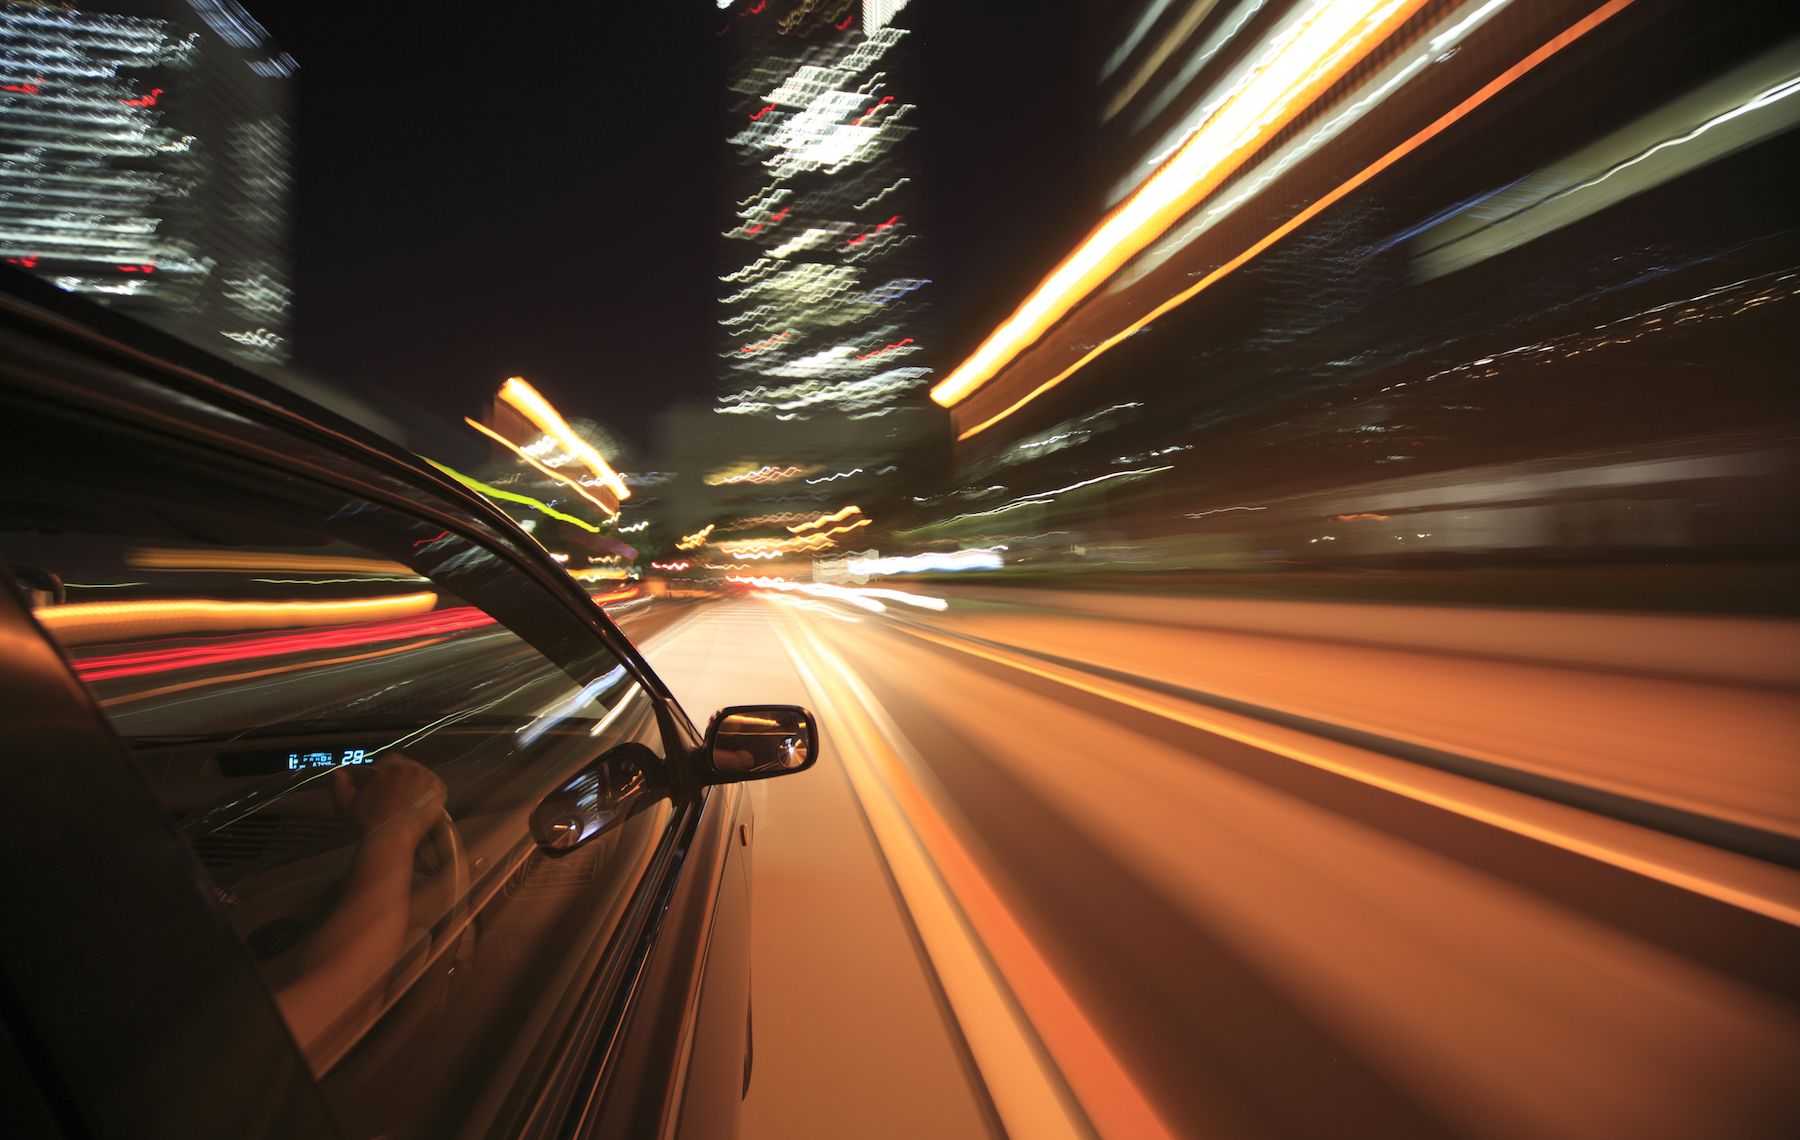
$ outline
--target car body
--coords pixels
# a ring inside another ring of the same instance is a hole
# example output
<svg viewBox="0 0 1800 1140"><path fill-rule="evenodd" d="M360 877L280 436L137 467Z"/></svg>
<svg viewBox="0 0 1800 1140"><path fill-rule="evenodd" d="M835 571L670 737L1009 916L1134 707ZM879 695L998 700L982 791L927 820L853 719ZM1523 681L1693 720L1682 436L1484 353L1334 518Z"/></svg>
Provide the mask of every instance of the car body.
<svg viewBox="0 0 1800 1140"><path fill-rule="evenodd" d="M7 272L0 293L0 424L6 492L0 512L0 622L7 934L0 942L0 1061L9 1134L60 1137L345 1137L732 1136L752 1071L748 939L751 815L741 781L803 770L818 757L811 714L789 706L733 707L714 719L724 765L633 646L580 586L499 509L389 443L251 373L20 273ZM376 788L410 788L384 816Z"/></svg>

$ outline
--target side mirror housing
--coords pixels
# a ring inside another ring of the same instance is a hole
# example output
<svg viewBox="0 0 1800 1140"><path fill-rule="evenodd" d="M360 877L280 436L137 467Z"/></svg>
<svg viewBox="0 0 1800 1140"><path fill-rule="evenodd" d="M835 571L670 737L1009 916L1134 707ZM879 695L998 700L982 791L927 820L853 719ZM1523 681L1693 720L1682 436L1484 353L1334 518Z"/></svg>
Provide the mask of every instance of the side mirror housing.
<svg viewBox="0 0 1800 1140"><path fill-rule="evenodd" d="M708 726L705 744L696 756L696 771L703 784L718 784L768 778L803 771L812 766L818 758L818 735L816 719L808 709L791 705L730 706L716 713Z"/></svg>
<svg viewBox="0 0 1800 1140"><path fill-rule="evenodd" d="M646 773L661 761L642 743L625 742L605 752L544 798L532 811L529 822L533 838L546 855L559 858L607 832L627 818L643 799L648 782Z"/></svg>

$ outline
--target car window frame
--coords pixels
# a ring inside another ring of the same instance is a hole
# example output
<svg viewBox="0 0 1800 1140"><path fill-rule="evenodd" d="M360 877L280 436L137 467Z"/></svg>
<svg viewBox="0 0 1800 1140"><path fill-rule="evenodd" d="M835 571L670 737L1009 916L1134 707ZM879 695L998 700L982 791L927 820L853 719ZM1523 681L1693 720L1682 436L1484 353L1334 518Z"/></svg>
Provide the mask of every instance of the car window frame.
<svg viewBox="0 0 1800 1140"><path fill-rule="evenodd" d="M222 361L211 361L231 382L167 362L68 318L0 293L0 386L74 411L173 436L322 484L393 510L426 518L505 559L556 597L573 616L592 629L654 698L671 765L671 779L690 792L699 786L683 759L701 744L701 735L642 655L571 577L527 553L536 542L504 513L422 463L398 457L390 444L346 421L335 422L322 410L315 420L283 406L294 398L277 398L270 383ZM310 455L279 444L310 443ZM129 332L155 340L155 330L140 327ZM12 287L17 271L0 276L0 286ZM28 284L57 292L53 287L24 275ZM254 427L260 440L243 431Z"/></svg>
<svg viewBox="0 0 1800 1140"><path fill-rule="evenodd" d="M702 818L714 820L733 797L703 786L689 762L703 740L661 679L600 607L558 567L532 555L529 535L493 506L349 425L301 415L267 393L246 392L237 375L229 385L0 291L0 398L23 410L35 405L186 443L295 476L444 527L501 558L551 595L615 655L649 697L664 744L672 809L647 870L632 890L629 920L621 922L602 957L584 1004L587 1031L582 1048L561 1057L528 1098L534 1104L525 1117L561 1125L561 1106L590 1097L579 1089L607 1079L622 1048L631 1051L639 985L645 970L675 950L663 935L663 914L673 896L691 896L699 884L686 867L696 846L711 850ZM86 712L85 731L102 733L147 796L148 787L130 752L74 674L61 650L33 619L9 572L0 573L26 628L35 632L35 658L50 652L64 685L73 685ZM229 930L193 853L176 838L192 886L218 929L211 933L254 972L248 953ZM173 824L151 798L149 814L172 834ZM316 1097L323 1095L301 1060L302 1079ZM708 938L689 951L704 961ZM711 902L701 905L710 934ZM282 1024L282 1039L298 1054Z"/></svg>

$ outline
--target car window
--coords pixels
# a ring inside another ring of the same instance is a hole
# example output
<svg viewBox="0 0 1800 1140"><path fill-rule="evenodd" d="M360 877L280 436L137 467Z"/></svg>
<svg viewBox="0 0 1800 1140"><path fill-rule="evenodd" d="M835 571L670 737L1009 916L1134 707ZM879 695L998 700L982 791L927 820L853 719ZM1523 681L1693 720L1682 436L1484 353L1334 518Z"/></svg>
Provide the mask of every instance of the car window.
<svg viewBox="0 0 1800 1140"><path fill-rule="evenodd" d="M226 919L254 959L346 1125L359 1135L422 1136L511 1111L545 1059L534 1043L556 1036L590 978L670 816L655 700L594 629L506 557L436 523L293 476L156 436L76 418L6 419L0 464L9 494L0 506L0 556L199 857Z"/></svg>

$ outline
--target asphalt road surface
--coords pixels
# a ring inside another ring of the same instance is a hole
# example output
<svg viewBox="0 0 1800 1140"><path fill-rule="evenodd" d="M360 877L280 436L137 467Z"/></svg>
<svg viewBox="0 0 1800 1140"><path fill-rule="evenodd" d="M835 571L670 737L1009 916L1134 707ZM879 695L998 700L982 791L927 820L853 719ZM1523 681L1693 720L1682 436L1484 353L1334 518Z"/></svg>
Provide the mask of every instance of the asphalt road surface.
<svg viewBox="0 0 1800 1140"><path fill-rule="evenodd" d="M754 983L758 1075L746 1103L745 1136L1288 1137L1696 1138L1800 1135L1800 659L1792 623L1390 607L956 595L944 610L773 592L696 608L644 637L647 654L697 720L721 704L790 700L815 706L825 727L825 759L810 774L758 785Z"/></svg>

